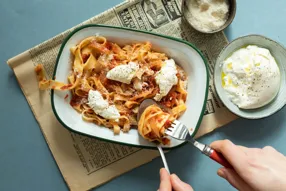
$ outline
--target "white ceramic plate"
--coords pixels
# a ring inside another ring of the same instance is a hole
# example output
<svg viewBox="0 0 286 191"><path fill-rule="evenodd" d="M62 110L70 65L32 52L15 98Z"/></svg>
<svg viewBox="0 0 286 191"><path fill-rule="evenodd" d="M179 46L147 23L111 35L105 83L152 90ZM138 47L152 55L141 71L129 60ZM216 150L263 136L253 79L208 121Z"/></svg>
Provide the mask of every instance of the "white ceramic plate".
<svg viewBox="0 0 286 191"><path fill-rule="evenodd" d="M54 76L58 81L67 82L67 77L71 69L70 47L75 45L85 38L94 35L102 35L110 41L123 45L138 42L144 42L148 41L152 43L153 49L160 52L166 53L169 58L173 58L186 72L188 76L188 86L187 109L180 119L187 127L191 129L190 134L194 135L199 127L204 113L206 100L208 92L208 73L206 61L199 50L189 43L182 40L157 34L129 29L110 26L96 25L84 25L72 32L64 41L59 52L55 69ZM120 135L114 135L113 131L107 128L83 121L81 115L72 108L64 98L68 94L71 99L70 91L52 91L51 96L52 107L55 115L61 124L70 130L82 134L113 142L135 146L151 148L156 146L155 144L145 140L138 133L137 129L132 129L127 133L120 132ZM172 139L170 145L162 147L168 148L172 148L180 145L184 142Z"/></svg>
<svg viewBox="0 0 286 191"><path fill-rule="evenodd" d="M249 35L247 36L241 37L233 41L227 46L222 50L216 62L214 75L214 79L216 90L220 98L224 104L230 111L239 116L244 118L253 119L257 119L267 117L273 114L281 109L286 103L286 52L285 48L278 43L270 39L260 35ZM221 76L222 68L222 64L225 59L229 57L232 53L241 48L248 45L257 45L257 46L269 49L272 55L275 59L277 63L280 70L281 78L281 83L279 92L275 99L270 103L263 107L256 109L250 109L248 110L244 109L240 109L234 104L230 100L226 94L222 86Z"/></svg>

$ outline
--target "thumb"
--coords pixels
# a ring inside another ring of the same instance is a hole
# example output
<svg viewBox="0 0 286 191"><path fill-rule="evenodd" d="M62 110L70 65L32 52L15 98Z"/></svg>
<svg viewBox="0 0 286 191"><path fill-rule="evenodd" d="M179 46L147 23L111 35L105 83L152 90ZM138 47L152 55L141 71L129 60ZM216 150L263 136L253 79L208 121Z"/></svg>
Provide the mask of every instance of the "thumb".
<svg viewBox="0 0 286 191"><path fill-rule="evenodd" d="M217 173L219 176L225 179L234 187L238 190L247 191L251 191L253 190L234 170L225 168L220 168Z"/></svg>
<svg viewBox="0 0 286 191"><path fill-rule="evenodd" d="M160 186L159 190L162 191L171 191L172 187L171 188L170 176L166 169L162 168L161 170L160 168Z"/></svg>

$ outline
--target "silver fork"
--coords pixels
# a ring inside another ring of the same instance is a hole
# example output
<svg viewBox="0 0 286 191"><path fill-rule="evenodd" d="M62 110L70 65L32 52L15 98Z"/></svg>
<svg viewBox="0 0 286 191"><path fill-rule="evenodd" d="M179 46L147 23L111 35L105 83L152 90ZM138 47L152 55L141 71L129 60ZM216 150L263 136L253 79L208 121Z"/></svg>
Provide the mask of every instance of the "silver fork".
<svg viewBox="0 0 286 191"><path fill-rule="evenodd" d="M171 125L171 127L165 130L165 134L169 135L169 136L179 140L183 140L187 141L191 143L197 148L204 154L213 160L217 162L223 166L227 168L233 168L228 162L222 154L216 151L209 146L205 144L203 144L195 140L190 134L188 129L184 124L177 120L175 120Z"/></svg>

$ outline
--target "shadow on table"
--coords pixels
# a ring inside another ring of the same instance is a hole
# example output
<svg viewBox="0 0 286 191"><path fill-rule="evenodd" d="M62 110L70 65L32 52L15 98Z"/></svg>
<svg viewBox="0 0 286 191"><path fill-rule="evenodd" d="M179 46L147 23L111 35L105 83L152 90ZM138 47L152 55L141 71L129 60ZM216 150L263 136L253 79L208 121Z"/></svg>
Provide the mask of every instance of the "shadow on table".
<svg viewBox="0 0 286 191"><path fill-rule="evenodd" d="M16 92L14 93L19 93L23 94L23 92L21 90L20 84L19 84L15 75L13 71L9 71L8 74L8 82L10 82L6 84L10 90L11 89L18 91Z"/></svg>
<svg viewBox="0 0 286 191"><path fill-rule="evenodd" d="M150 162L130 171L125 174L113 180L114 183L120 182L126 180L124 181L132 182L132 185L140 185L140 188L133 188L129 190L152 190L150 189L156 190L159 186L160 181L159 172L160 168L164 168L162 161L160 157L158 157ZM199 156L201 155L199 151L196 150L189 144L184 145L184 146L174 149L169 152L165 154L171 173L177 174L183 180L187 180L189 176L187 175L191 172L194 172L198 170ZM142 179L144 182L148 182L148 185L142 185ZM105 185L99 187L104 190Z"/></svg>
<svg viewBox="0 0 286 191"><path fill-rule="evenodd" d="M286 113L286 109L284 108L272 116L263 119L257 120L249 120L240 118L232 122L224 127L218 129L213 133L219 133L223 139L229 139L238 144L242 143L247 144L258 146L260 145L263 146L267 144L271 143L271 140L275 140L279 135L282 131L283 126L284 126L283 122L285 118Z"/></svg>
<svg viewBox="0 0 286 191"><path fill-rule="evenodd" d="M231 25L225 29L224 32L226 36L227 37L229 42L231 42L232 36L232 31L233 33L232 29L232 25Z"/></svg>

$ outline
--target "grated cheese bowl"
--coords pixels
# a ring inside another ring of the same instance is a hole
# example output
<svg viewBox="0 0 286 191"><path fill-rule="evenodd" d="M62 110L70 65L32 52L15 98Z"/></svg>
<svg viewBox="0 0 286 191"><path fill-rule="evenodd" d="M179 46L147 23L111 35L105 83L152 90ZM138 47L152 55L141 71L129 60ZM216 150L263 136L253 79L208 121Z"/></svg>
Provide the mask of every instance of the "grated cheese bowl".
<svg viewBox="0 0 286 191"><path fill-rule="evenodd" d="M209 31L203 31L193 25L191 21L193 18L188 8L188 3L190 3L190 0L184 0L182 4L182 12L185 19L190 25L193 28L198 31L202 33L211 34L216 33L222 31L228 27L231 24L235 17L236 13L236 7L237 5L236 0L228 0L229 4L229 13L228 18L224 25L223 25L219 28L215 30Z"/></svg>

